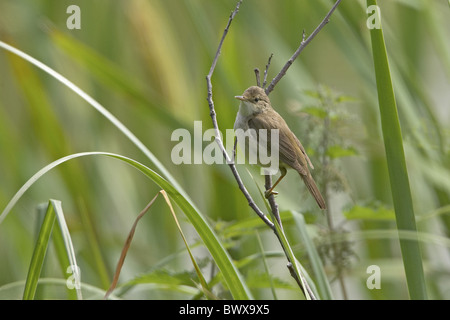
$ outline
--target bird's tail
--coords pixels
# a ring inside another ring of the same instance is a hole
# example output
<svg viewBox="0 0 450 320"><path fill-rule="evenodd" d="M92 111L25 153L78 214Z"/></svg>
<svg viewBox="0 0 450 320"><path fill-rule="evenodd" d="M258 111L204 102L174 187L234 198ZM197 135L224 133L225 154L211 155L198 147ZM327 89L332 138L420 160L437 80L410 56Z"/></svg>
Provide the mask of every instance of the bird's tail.
<svg viewBox="0 0 450 320"><path fill-rule="evenodd" d="M304 182L308 189L315 199L320 209L326 209L326 205L324 199L319 191L315 182L311 175L308 172L308 175L304 175L300 174Z"/></svg>

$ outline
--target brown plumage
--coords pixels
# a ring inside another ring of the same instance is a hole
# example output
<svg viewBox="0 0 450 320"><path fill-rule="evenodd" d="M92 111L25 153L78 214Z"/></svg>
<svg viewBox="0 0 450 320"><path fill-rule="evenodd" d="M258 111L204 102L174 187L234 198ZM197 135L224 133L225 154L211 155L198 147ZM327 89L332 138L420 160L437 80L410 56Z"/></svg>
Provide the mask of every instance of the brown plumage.
<svg viewBox="0 0 450 320"><path fill-rule="evenodd" d="M272 107L269 99L262 88L253 86L246 90L242 96L236 96L241 102L235 124L234 129L242 129L245 131L249 129L255 129L257 133L262 129L267 129L268 134L267 141L270 142L270 135L271 129L279 129L279 164L281 172L280 177L266 194L266 197L273 193L273 189L281 180L285 176L287 168L291 168L297 171L303 180L308 189L315 199L318 205L322 209L326 209L326 204L308 168L308 164L312 168L314 168L302 145L298 139L289 128L285 121ZM267 144L269 154L270 152L270 143Z"/></svg>

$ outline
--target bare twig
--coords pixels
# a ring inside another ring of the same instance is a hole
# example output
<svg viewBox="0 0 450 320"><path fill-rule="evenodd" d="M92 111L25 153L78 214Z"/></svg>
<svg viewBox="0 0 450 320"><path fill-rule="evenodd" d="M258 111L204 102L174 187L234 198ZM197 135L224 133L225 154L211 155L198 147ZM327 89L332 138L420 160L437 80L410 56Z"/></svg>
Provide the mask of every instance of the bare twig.
<svg viewBox="0 0 450 320"><path fill-rule="evenodd" d="M287 267L291 275L294 279L305 296L306 296L306 291L312 300L316 300L315 294L310 287L308 283L304 278L301 273L297 274L295 271L294 265L290 259L285 247L283 246L283 242L280 237L279 233L275 232L276 235L281 245L287 259L288 260ZM278 223L280 227L280 232L284 234L284 230L282 224L281 218L279 212L278 206L276 202L273 193L268 199L271 209L273 215ZM266 174L265 179L265 187L268 191L272 186L271 176ZM299 277L303 277L303 281L299 278Z"/></svg>
<svg viewBox="0 0 450 320"><path fill-rule="evenodd" d="M289 261L287 264L287 267L291 275L297 283L301 289L304 294L305 294L305 290L307 291L309 296L310 296L311 300L317 300L314 293L308 283L301 274L298 276L303 277L303 284L302 282L298 277L295 271L294 270L293 264Z"/></svg>
<svg viewBox="0 0 450 320"><path fill-rule="evenodd" d="M279 213L278 206L275 200L275 198L273 194L271 194L268 199L269 205L270 203L271 210L274 216L277 220L279 225L280 225L281 229L283 229L281 219ZM272 187L272 182L271 175L265 175L265 187L266 191L271 189Z"/></svg>
<svg viewBox="0 0 450 320"><path fill-rule="evenodd" d="M254 70L256 78L256 82L258 87L261 87L260 76L260 72L258 68L255 68Z"/></svg>
<svg viewBox="0 0 450 320"><path fill-rule="evenodd" d="M234 164L235 162L237 147L237 137L235 136L233 148L232 161Z"/></svg>
<svg viewBox="0 0 450 320"><path fill-rule="evenodd" d="M271 60L273 56L273 53L269 56L268 63L267 62L264 74L263 83L262 88L265 88L266 87L267 81L268 70L270 66Z"/></svg>
<svg viewBox="0 0 450 320"><path fill-rule="evenodd" d="M265 90L267 95L272 92L275 86L281 79L285 75L287 71L295 60L303 50L314 38L322 29L329 21L331 16L339 4L340 4L341 0L337 0L333 7L331 9L322 21L309 37L305 41L305 34L303 31L303 38L300 45L297 49L292 56L283 67L279 73L275 76L269 85Z"/></svg>
<svg viewBox="0 0 450 320"><path fill-rule="evenodd" d="M217 50L209 72L206 77L207 85L207 99L209 106L211 119L212 119L214 130L215 128L215 139L221 150L223 155L233 174L237 182L240 189L246 198L250 207L254 210L259 217L273 230L276 230L273 224L258 207L245 187L239 174L234 163L234 156L232 161L225 148L223 142L221 138L214 107L214 103L212 97L212 85L211 78L215 68L225 38L227 34L232 21L239 10L242 0L237 3L235 10L231 14L228 21L227 25L224 31Z"/></svg>

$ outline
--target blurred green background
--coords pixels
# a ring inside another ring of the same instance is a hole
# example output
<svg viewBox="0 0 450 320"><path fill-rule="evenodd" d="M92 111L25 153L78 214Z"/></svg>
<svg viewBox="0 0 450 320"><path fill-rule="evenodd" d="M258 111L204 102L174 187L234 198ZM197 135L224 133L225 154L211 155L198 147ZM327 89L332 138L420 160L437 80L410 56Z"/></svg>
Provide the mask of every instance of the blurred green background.
<svg viewBox="0 0 450 320"><path fill-rule="evenodd" d="M285 266L285 258L277 254L281 249L272 232L262 226L258 231L242 228L231 235L225 231L235 223L255 217L226 165L174 165L170 154L177 141L171 141L171 133L179 127L193 131L194 121L202 121L203 131L212 127L206 96L206 77L228 17L237 2L233 0L130 0L126 1L0 0L0 40L22 50L65 76L111 112L151 150L206 216L236 262L262 252L258 238L267 254L268 277L261 258L253 258L240 269L255 298L273 299L273 286L279 299L302 298ZM313 174L328 198L334 236L329 236L330 227L323 212L318 211L296 174L290 172L278 188L280 211L297 211L305 215L309 232L321 254L335 299L401 299L408 298L396 231L381 132L365 2L352 0L341 3L330 22L303 52L270 96L273 105L301 140L316 167ZM398 106L430 299L449 299L450 271L450 158L449 149L450 99L450 9L447 0L394 1L378 0ZM52 198L61 200L74 244L83 282L104 291L109 286L122 247L136 216L160 189L132 167L105 157L76 159L54 169L32 186L0 226L0 298L20 298L39 226L38 205ZM49 75L2 49L0 53L0 206L2 210L18 189L37 171L54 160L80 151L104 151L118 153L153 167L146 157L115 127L78 96ZM335 2L322 0L280 1L244 0L227 36L212 80L215 106L221 132L232 128L239 103L233 98L255 83L254 67L263 72L269 56L273 54L268 80L273 78L300 44L303 29L309 35ZM150 299L192 298L195 288L189 278L192 267L172 217L164 201L159 199L139 224L118 283L139 279L134 286L123 289L123 298ZM179 209L175 208L183 228L206 275L217 274L208 253ZM250 193L264 209L256 184L262 189L264 181L257 168L241 165L238 169ZM284 226L299 261L308 269L308 256L289 218ZM68 30L66 8L74 3L81 8L81 29ZM65 298L64 286L48 284L39 287L37 298ZM42 277L64 279L55 262L55 256L50 247ZM381 289L367 289L368 266L377 264L381 270ZM333 243L339 244L338 269L330 251ZM213 288L218 297L230 298L225 287Z"/></svg>

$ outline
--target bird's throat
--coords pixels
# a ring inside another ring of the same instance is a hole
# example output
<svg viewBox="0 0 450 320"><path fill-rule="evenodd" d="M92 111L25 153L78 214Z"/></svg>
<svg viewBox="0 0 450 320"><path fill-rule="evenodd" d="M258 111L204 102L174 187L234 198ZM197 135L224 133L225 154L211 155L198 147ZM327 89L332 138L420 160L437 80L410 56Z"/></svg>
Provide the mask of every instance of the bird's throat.
<svg viewBox="0 0 450 320"><path fill-rule="evenodd" d="M239 113L240 113L242 117L247 117L251 116L255 114L259 111L257 106L253 103L245 101L241 101L240 105L239 106Z"/></svg>

